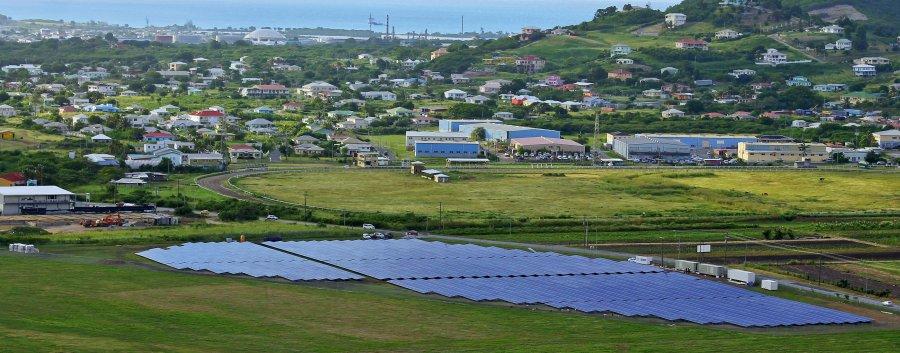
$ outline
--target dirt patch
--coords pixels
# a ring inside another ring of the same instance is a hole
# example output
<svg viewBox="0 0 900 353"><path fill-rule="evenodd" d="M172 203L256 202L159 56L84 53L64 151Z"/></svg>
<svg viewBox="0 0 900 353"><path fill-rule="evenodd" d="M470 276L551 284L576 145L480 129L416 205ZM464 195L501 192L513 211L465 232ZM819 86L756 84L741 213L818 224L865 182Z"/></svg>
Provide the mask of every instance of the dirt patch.
<svg viewBox="0 0 900 353"><path fill-rule="evenodd" d="M859 272L838 268L837 265L828 264L823 266L813 265L783 265L779 267L782 270L790 272L812 281L819 281L829 283L839 287L851 289L855 291L879 296L887 298L896 298L899 289L896 282L885 282L860 274Z"/></svg>
<svg viewBox="0 0 900 353"><path fill-rule="evenodd" d="M828 22L835 22L845 17L853 21L864 21L868 20L868 17L850 5L836 5L834 6L814 10L807 12L812 16L817 16Z"/></svg>

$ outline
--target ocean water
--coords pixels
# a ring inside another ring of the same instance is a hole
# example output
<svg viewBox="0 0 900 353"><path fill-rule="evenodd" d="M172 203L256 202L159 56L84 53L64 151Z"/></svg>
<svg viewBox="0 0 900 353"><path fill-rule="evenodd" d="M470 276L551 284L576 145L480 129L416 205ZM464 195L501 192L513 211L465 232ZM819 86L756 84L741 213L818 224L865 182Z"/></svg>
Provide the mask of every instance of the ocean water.
<svg viewBox="0 0 900 353"><path fill-rule="evenodd" d="M466 31L517 32L524 26L535 26L546 28L562 25L576 24L592 18L596 9L611 6L621 7L625 3L663 9L681 0L643 0L638 2L625 0L452 0L446 1L424 0L0 0L0 13L16 19L32 19L36 18L83 22L92 20L143 28L147 20L152 25L184 24L189 21L203 28L230 28L263 27L369 29L368 19L370 14L379 22L385 22L385 16L390 14L390 23L398 33L423 32L460 33L461 24ZM383 31L384 26L376 26L376 31Z"/></svg>

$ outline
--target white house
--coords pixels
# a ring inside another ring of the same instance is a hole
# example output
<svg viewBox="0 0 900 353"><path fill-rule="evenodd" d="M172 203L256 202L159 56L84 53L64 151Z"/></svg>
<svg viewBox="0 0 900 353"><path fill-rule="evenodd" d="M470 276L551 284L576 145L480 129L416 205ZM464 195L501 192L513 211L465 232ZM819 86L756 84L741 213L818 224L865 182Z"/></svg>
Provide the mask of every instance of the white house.
<svg viewBox="0 0 900 353"><path fill-rule="evenodd" d="M720 40L735 39L740 37L741 33L733 30L731 29L725 29L715 33L715 38Z"/></svg>
<svg viewBox="0 0 900 353"><path fill-rule="evenodd" d="M620 43L616 44L611 47L611 52L610 56L612 57L622 55L628 55L631 53L632 49L629 45Z"/></svg>
<svg viewBox="0 0 900 353"><path fill-rule="evenodd" d="M835 42L836 43L832 43L826 44L825 50L851 50L852 48L852 41L848 39L840 39Z"/></svg>
<svg viewBox="0 0 900 353"><path fill-rule="evenodd" d="M361 92L361 96L365 99L370 100L397 101L397 95L391 92L387 91L372 91L370 92Z"/></svg>
<svg viewBox="0 0 900 353"><path fill-rule="evenodd" d="M787 55L780 52L776 49L769 48L763 56L763 62L764 62L776 65L786 63L787 61Z"/></svg>
<svg viewBox="0 0 900 353"><path fill-rule="evenodd" d="M333 91L337 90L337 87L333 85L323 81L317 81L302 86L298 92L304 94L309 97L315 97L324 96L328 97L332 96Z"/></svg>
<svg viewBox="0 0 900 353"><path fill-rule="evenodd" d="M863 77L871 77L876 76L877 72L875 66L866 64L858 64L853 66L853 71L856 76Z"/></svg>
<svg viewBox="0 0 900 353"><path fill-rule="evenodd" d="M843 34L844 32L844 28L840 26L836 25L830 25L821 28L821 32L823 33L834 34Z"/></svg>
<svg viewBox="0 0 900 353"><path fill-rule="evenodd" d="M17 113L14 107L4 104L0 106L0 116L5 117L10 117L16 115Z"/></svg>
<svg viewBox="0 0 900 353"><path fill-rule="evenodd" d="M458 89L450 89L452 90L445 91L444 94L445 99L456 100L464 100L468 95L466 92Z"/></svg>
<svg viewBox="0 0 900 353"><path fill-rule="evenodd" d="M682 13L669 13L665 15L665 23L670 27L677 27L682 26L686 24L687 16Z"/></svg>
<svg viewBox="0 0 900 353"><path fill-rule="evenodd" d="M244 124L250 132L264 134L270 134L275 132L275 125L273 122L266 119L257 118L249 121Z"/></svg>
<svg viewBox="0 0 900 353"><path fill-rule="evenodd" d="M465 98L466 103L479 104L483 104L489 100L489 98L485 96L481 95L478 95L474 96Z"/></svg>
<svg viewBox="0 0 900 353"><path fill-rule="evenodd" d="M680 117L684 117L685 113L677 109L672 108L674 109L669 109L662 112L661 114L663 118Z"/></svg>

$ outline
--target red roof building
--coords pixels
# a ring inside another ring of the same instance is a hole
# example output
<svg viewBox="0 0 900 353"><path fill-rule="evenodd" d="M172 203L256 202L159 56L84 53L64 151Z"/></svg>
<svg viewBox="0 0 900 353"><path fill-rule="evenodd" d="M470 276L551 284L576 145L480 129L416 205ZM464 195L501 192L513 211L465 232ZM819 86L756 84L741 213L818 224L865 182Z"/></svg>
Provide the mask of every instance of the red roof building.
<svg viewBox="0 0 900 353"><path fill-rule="evenodd" d="M685 38L677 41L675 46L679 49L693 49L708 50L708 44L706 41L697 39Z"/></svg>
<svg viewBox="0 0 900 353"><path fill-rule="evenodd" d="M9 172L11 173L0 174L0 186L25 186L27 182L27 178L23 173L19 172Z"/></svg>

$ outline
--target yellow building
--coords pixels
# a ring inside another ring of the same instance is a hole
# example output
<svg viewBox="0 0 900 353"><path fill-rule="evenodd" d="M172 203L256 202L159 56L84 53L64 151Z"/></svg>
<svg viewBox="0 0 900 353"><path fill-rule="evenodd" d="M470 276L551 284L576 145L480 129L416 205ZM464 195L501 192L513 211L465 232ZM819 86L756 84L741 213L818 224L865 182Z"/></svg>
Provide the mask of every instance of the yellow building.
<svg viewBox="0 0 900 353"><path fill-rule="evenodd" d="M748 163L783 162L796 162L806 158L813 163L820 163L825 161L828 157L825 145L820 143L810 143L806 144L796 143L774 143L752 142L740 142L738 145L738 158ZM805 151L801 150L805 145Z"/></svg>
<svg viewBox="0 0 900 353"><path fill-rule="evenodd" d="M0 140L12 140L15 138L15 134L13 131L9 130L2 130L4 131L0 131Z"/></svg>

